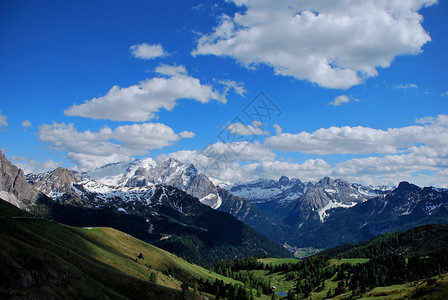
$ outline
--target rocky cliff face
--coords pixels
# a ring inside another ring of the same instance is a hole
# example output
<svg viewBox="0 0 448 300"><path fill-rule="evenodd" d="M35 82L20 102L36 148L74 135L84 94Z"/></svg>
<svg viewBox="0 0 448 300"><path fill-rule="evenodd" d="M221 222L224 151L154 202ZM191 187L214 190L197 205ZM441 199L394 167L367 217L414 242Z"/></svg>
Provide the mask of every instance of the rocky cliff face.
<svg viewBox="0 0 448 300"><path fill-rule="evenodd" d="M313 227L306 227L306 222L289 241L294 244L328 248L350 243L355 243L366 240L383 233L410 229L418 225L428 224L447 223L448 219L448 190L429 187L421 188L407 182L402 182L396 189L389 193L373 198L349 208L332 210L328 215L325 222Z"/></svg>
<svg viewBox="0 0 448 300"><path fill-rule="evenodd" d="M307 188L308 185L304 183L300 180L295 178L290 179L283 175L278 181L270 179L262 179L240 184L237 184L231 187L230 192L236 196L243 197L254 203L259 203L269 201L274 201L280 203L285 203L299 198Z"/></svg>
<svg viewBox="0 0 448 300"><path fill-rule="evenodd" d="M70 193L72 190L72 184L79 182L75 178L72 172L64 168L60 167L52 171L44 173L34 174L30 174L26 175L26 180L41 192L51 198L57 198L60 194Z"/></svg>
<svg viewBox="0 0 448 300"><path fill-rule="evenodd" d="M315 184L309 186L307 190L300 199L297 200L290 203L287 208L289 214L287 218L289 223L301 223L312 217L318 218L323 223L329 215L329 210L340 207L347 208L352 207L359 203L365 202L368 199L354 187L350 184L342 180L325 177Z"/></svg>
<svg viewBox="0 0 448 300"><path fill-rule="evenodd" d="M0 197L10 203L22 209L28 208L34 204L40 194L38 190L27 182L22 169L19 169L15 166L0 152Z"/></svg>
<svg viewBox="0 0 448 300"><path fill-rule="evenodd" d="M352 206L358 203L368 200L347 182L339 179L334 180L328 177L325 177L308 189L302 198L302 208L320 210L332 201L345 205L350 205Z"/></svg>
<svg viewBox="0 0 448 300"><path fill-rule="evenodd" d="M221 199L219 196L217 188L208 177L201 173L191 164L184 164L175 159L170 159L157 163L153 160L148 158L146 159L138 160L128 163L123 162L104 166L96 170L84 173L83 175L98 182L112 186L137 187L143 187L157 184L176 187L199 199L202 203L216 209L222 204Z"/></svg>
<svg viewBox="0 0 448 300"><path fill-rule="evenodd" d="M232 195L229 191L218 187L219 194L222 200L222 204L217 210L230 213L239 220L251 226L259 232L273 240L281 243L285 233L285 228L276 224L266 216L263 213L257 205L244 198Z"/></svg>
<svg viewBox="0 0 448 300"><path fill-rule="evenodd" d="M203 203L215 209L219 207L222 202L216 186L212 183L208 177L201 173L191 164L186 165L175 159L167 159L148 171L149 179L154 183L176 187L199 199Z"/></svg>

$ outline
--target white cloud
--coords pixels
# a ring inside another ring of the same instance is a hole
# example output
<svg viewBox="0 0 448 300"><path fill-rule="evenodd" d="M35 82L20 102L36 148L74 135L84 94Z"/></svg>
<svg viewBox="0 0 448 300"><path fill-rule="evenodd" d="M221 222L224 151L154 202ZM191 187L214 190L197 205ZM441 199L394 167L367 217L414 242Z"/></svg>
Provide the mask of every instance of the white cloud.
<svg viewBox="0 0 448 300"><path fill-rule="evenodd" d="M194 136L194 133L185 131L177 134L169 127L163 124L157 123L147 123L119 126L114 129L108 127L104 127L97 132L93 132L89 130L81 132L75 129L73 124L57 123L40 125L38 134L41 141L50 143L51 148L67 152L67 158L76 164L80 170L85 170L101 166L107 163L129 160L134 155L146 155L150 149L160 149L173 144L183 138L190 138Z"/></svg>
<svg viewBox="0 0 448 300"><path fill-rule="evenodd" d="M383 157L371 157L351 159L332 166L323 159L309 159L301 163L281 161L267 157L259 156L257 161L246 164L242 161L227 159L227 156L211 155L205 151L193 151L185 150L159 156L158 161L169 157L173 157L185 163L192 163L202 172L213 178L234 183L243 182L260 178L278 178L284 175L306 181L316 181L326 176L343 179L352 182L379 185L383 184L396 185L401 181L406 180L422 186L448 187L448 150L442 149L433 149L427 146L410 147L408 154L387 155Z"/></svg>
<svg viewBox="0 0 448 300"><path fill-rule="evenodd" d="M448 126L448 115L444 115L440 114L436 117L428 117L417 119L416 122L417 123L428 125L444 126Z"/></svg>
<svg viewBox="0 0 448 300"><path fill-rule="evenodd" d="M105 95L98 98L94 98L80 105L75 104L64 111L65 115L86 117L94 119L107 119L117 121L135 121L133 122L147 121L155 117L155 113L163 108L170 111L176 106L178 100L183 99L190 99L205 103L215 100L226 103L226 98L224 94L214 90L212 86L200 84L199 79L187 75L187 72L183 66L175 66L161 65L155 69L161 76L145 80L136 85L123 88L115 86Z"/></svg>
<svg viewBox="0 0 448 300"><path fill-rule="evenodd" d="M391 128L387 130L382 130L359 126L355 127L343 126L345 127L333 127L319 129L312 133L305 132L301 132L297 134L285 133L266 138L265 145L270 148L274 149L324 155L331 154L362 154L377 153L384 154L397 153L405 148L420 144L436 148L448 146L448 139L441 138L448 135L448 115L440 115L435 118L427 118L416 120L420 123L427 123L421 126L412 126L400 128Z"/></svg>
<svg viewBox="0 0 448 300"><path fill-rule="evenodd" d="M217 142L217 143L208 145L202 152L205 155L209 157L220 157L229 161L237 160L242 161L273 161L276 155L269 149L257 142L251 143L246 141L242 142L237 142L225 143Z"/></svg>
<svg viewBox="0 0 448 300"><path fill-rule="evenodd" d="M200 37L193 55L212 55L232 57L247 68L254 68L259 64L265 64L274 68L275 74L289 76L315 83L323 87L345 89L360 83L366 78L378 75L377 68L388 68L396 56L420 54L423 45L432 40L421 24L423 18L418 12L422 7L434 5L437 0L383 1L370 0L324 1L309 0L305 1L289 0L280 1L262 0L232 0L236 5L247 10L236 13L233 17L222 15L219 25L210 33Z"/></svg>
<svg viewBox="0 0 448 300"><path fill-rule="evenodd" d="M28 120L23 120L25 121L22 121L21 125L23 126L21 127L28 128L32 126L32 125L30 121Z"/></svg>
<svg viewBox="0 0 448 300"><path fill-rule="evenodd" d="M298 178L304 181L315 181L327 176L338 178L357 183L378 185L382 184L395 185L404 180L409 181L421 186L427 186L448 187L448 139L443 138L448 134L448 115L439 115L415 120L421 126L412 126L382 130L364 127L333 127L326 129L321 129L311 134L305 132L295 135L281 133L281 127L276 125L277 136L267 138L265 144L244 142L234 143L217 143L209 145L202 151L180 151L160 156L159 158L173 157L186 163L192 163L201 171L213 178L234 183L238 181L242 182L259 178L278 178L283 175ZM312 158L300 163L287 161L277 158L274 152L266 148L271 143L281 150L298 151L314 154L363 154L367 157L350 158L333 164L319 158ZM277 137L281 140L272 139Z"/></svg>
<svg viewBox="0 0 448 300"><path fill-rule="evenodd" d="M163 75L171 76L182 75L187 75L188 73L185 67L181 65L172 65L160 64L155 70L156 73Z"/></svg>
<svg viewBox="0 0 448 300"><path fill-rule="evenodd" d="M241 166L242 171L245 176L252 179L259 178L277 178L284 176L292 177L307 181L315 181L327 175L331 172L331 167L328 163L321 159L308 159L303 164L277 161L255 163Z"/></svg>
<svg viewBox="0 0 448 300"><path fill-rule="evenodd" d="M239 122L233 123L228 124L225 128L227 130L231 133L237 135L249 136L254 135L270 135L270 133L269 132L260 127L264 124L258 121L253 121L253 125L249 125L243 124Z"/></svg>
<svg viewBox="0 0 448 300"><path fill-rule="evenodd" d="M245 92L244 83L242 82L238 82L231 80L222 80L218 83L225 85L224 93L227 94L227 92L231 89L233 89L235 93L241 96L242 97L244 97Z"/></svg>
<svg viewBox="0 0 448 300"><path fill-rule="evenodd" d="M11 156L10 159L17 167L24 170L25 174L32 173L38 173L43 172L50 171L55 169L61 165L61 162L57 162L52 160L51 159L43 162L39 161L34 158L26 157Z"/></svg>
<svg viewBox="0 0 448 300"><path fill-rule="evenodd" d="M194 11L201 11L205 10L204 5L203 3L199 3L198 5L192 7L191 9Z"/></svg>
<svg viewBox="0 0 448 300"><path fill-rule="evenodd" d="M414 84L396 84L392 87L400 89L410 89L410 88L414 89L418 89L418 85Z"/></svg>
<svg viewBox="0 0 448 300"><path fill-rule="evenodd" d="M448 91L446 91L439 96L443 97L448 96Z"/></svg>
<svg viewBox="0 0 448 300"><path fill-rule="evenodd" d="M274 124L273 126L275 130L276 134L276 135L280 135L282 132L282 127L277 124Z"/></svg>
<svg viewBox="0 0 448 300"><path fill-rule="evenodd" d="M153 59L158 57L162 57L168 55L160 44L153 44L151 45L146 43L142 43L140 44L133 45L129 48L134 56L134 57L144 59Z"/></svg>
<svg viewBox="0 0 448 300"><path fill-rule="evenodd" d="M338 106L344 103L347 103L351 101L360 101L357 99L351 98L345 95L341 95L337 97L333 100L333 101L329 103L331 105Z"/></svg>
<svg viewBox="0 0 448 300"><path fill-rule="evenodd" d="M7 117L3 115L2 114L0 109L0 127L4 126L7 127L8 125L7 121Z"/></svg>
<svg viewBox="0 0 448 300"><path fill-rule="evenodd" d="M119 126L113 131L112 135L114 139L132 149L161 149L171 145L183 138L191 138L195 136L193 132L184 131L178 134L175 133L172 128L160 123L146 123L142 124L138 124Z"/></svg>
<svg viewBox="0 0 448 300"><path fill-rule="evenodd" d="M334 169L332 175L350 179L353 181L371 184L376 184L381 183L385 184L396 183L399 181L407 180L420 185L429 185L441 187L447 187L446 176L442 176L448 169L448 152L447 148L433 148L425 146L409 147L409 153L397 155L387 155L383 157L372 157L352 159L338 164ZM434 176L426 176L419 172L427 173L432 171Z"/></svg>

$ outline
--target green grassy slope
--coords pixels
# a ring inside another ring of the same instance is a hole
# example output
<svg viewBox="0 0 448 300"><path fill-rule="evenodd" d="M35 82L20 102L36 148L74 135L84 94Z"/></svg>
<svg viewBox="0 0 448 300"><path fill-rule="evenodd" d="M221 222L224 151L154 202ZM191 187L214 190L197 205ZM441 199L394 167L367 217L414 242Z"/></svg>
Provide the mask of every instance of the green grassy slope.
<svg viewBox="0 0 448 300"><path fill-rule="evenodd" d="M160 206L157 217L150 216L153 232L148 232L149 226L147 222L149 212L139 214L126 214L118 212L114 209L98 209L62 204L48 199L40 199L33 212L48 219L52 219L64 224L79 227L89 226L96 227L111 227L131 235L137 238L182 257L188 258L200 265L205 265L225 259L232 259L236 257L246 257L254 255L264 255L284 257L292 255L278 244L257 232L249 226L239 221L230 214L215 210L202 204L196 199L187 194L182 192L180 201L184 201L185 214L178 211L169 204ZM169 239L160 239L168 235Z"/></svg>
<svg viewBox="0 0 448 300"><path fill-rule="evenodd" d="M1 266L0 271L0 298L13 297L24 297L47 298L51 295L57 298L72 299L88 298L131 299L195 299L200 297L191 292L180 291L182 282L191 283L199 279L213 281L217 278L230 283L237 283L234 280L218 275L123 233L110 228L77 228L46 220L36 219L28 216L14 217L21 212L5 202L0 201L0 238L1 242L0 253Z"/></svg>

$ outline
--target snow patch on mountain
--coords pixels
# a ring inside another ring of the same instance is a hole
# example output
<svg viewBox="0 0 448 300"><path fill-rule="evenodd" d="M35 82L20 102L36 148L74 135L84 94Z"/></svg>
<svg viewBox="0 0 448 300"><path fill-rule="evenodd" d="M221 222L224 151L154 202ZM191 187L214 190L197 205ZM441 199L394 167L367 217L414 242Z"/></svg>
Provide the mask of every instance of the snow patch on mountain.
<svg viewBox="0 0 448 300"><path fill-rule="evenodd" d="M141 168L148 170L156 166L156 162L151 158L143 158L145 159L135 160L130 162L126 161L122 162L109 164L96 169L91 171L85 172L82 175L87 178L95 180L103 184L113 186L121 186L125 185L130 178L135 175L136 171Z"/></svg>
<svg viewBox="0 0 448 300"><path fill-rule="evenodd" d="M225 181L210 177L209 178L209 179L214 185L218 187L218 186L225 189L230 189L232 187L232 183L229 181Z"/></svg>
<svg viewBox="0 0 448 300"><path fill-rule="evenodd" d="M319 216L322 223L324 223L326 218L327 218L331 215L327 212L330 210L336 208L349 208L354 206L358 203L354 202L349 203L351 204L345 204L331 200L331 201L318 211Z"/></svg>
<svg viewBox="0 0 448 300"><path fill-rule="evenodd" d="M214 209L218 209L222 204L222 199L219 195L212 193L211 193L206 196L200 199L199 198L200 202L213 208Z"/></svg>
<svg viewBox="0 0 448 300"><path fill-rule="evenodd" d="M441 207L443 203L441 203L437 205L428 205L425 207L428 214L430 215L435 211Z"/></svg>
<svg viewBox="0 0 448 300"><path fill-rule="evenodd" d="M121 207L119 207L118 210L119 212L123 212L127 214L129 213L126 211L127 210Z"/></svg>

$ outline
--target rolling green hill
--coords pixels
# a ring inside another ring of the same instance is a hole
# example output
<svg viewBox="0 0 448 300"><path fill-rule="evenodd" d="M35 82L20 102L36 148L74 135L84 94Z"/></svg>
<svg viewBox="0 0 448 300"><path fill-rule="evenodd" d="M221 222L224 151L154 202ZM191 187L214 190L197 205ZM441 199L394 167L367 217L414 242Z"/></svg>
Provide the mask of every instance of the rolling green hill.
<svg viewBox="0 0 448 300"><path fill-rule="evenodd" d="M186 291L188 284L191 288L199 283L221 281L228 284L239 285L237 281L211 272L158 248L148 244L119 231L109 228L77 228L42 219L37 219L5 202L0 200L0 234L1 238L0 257L2 264L0 272L0 298L21 297L47 298L51 296L58 298L70 299L91 298L124 299L199 299L203 298L191 291Z"/></svg>
<svg viewBox="0 0 448 300"><path fill-rule="evenodd" d="M79 228L60 224L56 222L37 218L0 200L0 260L2 264L0 271L0 299L45 298L82 299L86 298L117 299L213 299L218 296L222 299L271 299L271 286L276 285L276 298L287 298L286 293L294 294L311 299L341 299L345 297L385 299L421 299L425 298L444 299L448 291L446 250L430 251L444 248L448 226L428 225L405 232L385 235L343 251L334 250L334 257L353 257L337 259L322 255L300 260L295 259L255 258L242 259L232 262L224 262L211 268L222 275L190 263L185 260L115 229L102 227ZM395 245L399 255L383 252L372 259L360 259L355 257L364 253L364 257L370 257L373 250L377 248L392 249L387 245ZM406 253L414 258L404 259Z"/></svg>

